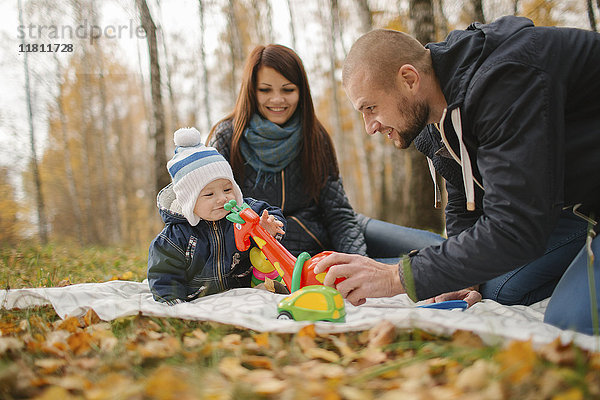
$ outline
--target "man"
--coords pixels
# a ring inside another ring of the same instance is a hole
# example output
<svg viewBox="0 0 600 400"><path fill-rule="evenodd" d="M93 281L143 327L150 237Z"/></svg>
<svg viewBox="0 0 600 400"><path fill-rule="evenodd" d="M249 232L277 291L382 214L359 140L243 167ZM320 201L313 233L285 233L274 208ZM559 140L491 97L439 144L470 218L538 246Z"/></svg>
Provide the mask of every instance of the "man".
<svg viewBox="0 0 600 400"><path fill-rule="evenodd" d="M367 134L383 133L401 150L412 143L430 159L430 163L446 180L448 199L446 214L448 238L444 243L413 252L398 265L389 266L357 255L335 254L322 261L314 271L318 273L331 266L324 283L331 286L337 277L348 278L335 286L354 305L363 304L367 297L381 297L407 293L415 302L449 292L434 299L464 298L470 305L478 300L477 292L463 288L480 284L484 297L493 297L496 292L515 291L516 303L527 304L552 295L545 317L546 322L592 334L590 297L595 297L600 287L600 259L594 261L595 287L590 291L587 279L588 254L585 244L587 227L600 212L600 34L583 30L549 27L535 27L530 20L511 16L502 18L488 25L474 24L464 31L453 31L444 42L423 46L410 36L396 31L378 30L367 33L354 44L344 64L343 85L352 104L363 115ZM592 250L600 255L600 238L590 242Z"/></svg>

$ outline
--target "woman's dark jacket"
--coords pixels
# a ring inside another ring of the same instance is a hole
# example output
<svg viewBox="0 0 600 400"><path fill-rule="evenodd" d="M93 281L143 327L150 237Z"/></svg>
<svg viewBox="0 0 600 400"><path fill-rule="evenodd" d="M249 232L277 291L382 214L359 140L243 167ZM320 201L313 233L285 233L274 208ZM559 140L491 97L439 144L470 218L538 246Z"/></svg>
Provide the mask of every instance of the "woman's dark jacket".
<svg viewBox="0 0 600 400"><path fill-rule="evenodd" d="M441 147L439 131L431 124L415 139L415 145L432 160L437 171L447 180L448 204L446 210L448 238L442 245L426 248L410 259L416 297L422 299L487 281L541 256L563 208L581 204L580 211L600 216L600 35L594 32L568 28L536 27L527 18L505 17L487 25L474 24L466 30L451 32L445 42L429 44L434 71L448 104L444 127L451 148L458 153L458 139L449 114L454 109L460 109L464 142L470 155L474 175L485 189L475 188L476 211L466 211L463 181L460 167Z"/></svg>
<svg viewBox="0 0 600 400"><path fill-rule="evenodd" d="M243 180L236 179L244 195L265 201L280 208L287 220L287 229L282 244L295 256L304 251L314 255L324 250L329 250L366 255L366 246L362 227L358 224L356 215L347 198L343 187L341 177L330 176L320 194L318 203L309 198L303 187L301 157L298 156L266 185L261 181L256 185L257 172L247 164L245 167ZM230 162L230 146L233 133L232 122L228 120L218 125L210 145L216 148Z"/></svg>
<svg viewBox="0 0 600 400"><path fill-rule="evenodd" d="M249 250L242 252L237 249L235 244L233 223L224 218L217 221L208 221L202 220L195 226L191 226L182 214L171 185L167 185L157 196L157 206L165 225L162 231L152 242L149 249L148 270L148 281L155 300L172 304L184 301L190 301L198 297L224 291L231 288L250 287L251 274L247 272L252 268L249 259ZM258 201L251 198L244 198L245 202L260 215L266 209L272 215L285 224L285 220L280 210L262 201Z"/></svg>

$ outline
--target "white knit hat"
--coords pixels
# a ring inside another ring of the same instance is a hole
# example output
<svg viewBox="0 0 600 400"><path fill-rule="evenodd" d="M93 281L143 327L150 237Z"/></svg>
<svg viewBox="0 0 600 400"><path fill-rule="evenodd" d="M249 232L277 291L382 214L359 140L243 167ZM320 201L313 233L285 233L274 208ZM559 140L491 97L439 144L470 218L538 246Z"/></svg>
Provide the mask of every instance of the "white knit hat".
<svg viewBox="0 0 600 400"><path fill-rule="evenodd" d="M212 181L222 178L231 181L236 202L239 204L243 203L241 190L235 181L231 167L225 158L214 147L208 147L201 143L201 134L196 128L181 128L174 133L175 153L173 157L167 164L167 168L172 178L173 188L177 199L182 207L182 213L192 226L198 225L200 218L193 212L198 197L203 188Z"/></svg>

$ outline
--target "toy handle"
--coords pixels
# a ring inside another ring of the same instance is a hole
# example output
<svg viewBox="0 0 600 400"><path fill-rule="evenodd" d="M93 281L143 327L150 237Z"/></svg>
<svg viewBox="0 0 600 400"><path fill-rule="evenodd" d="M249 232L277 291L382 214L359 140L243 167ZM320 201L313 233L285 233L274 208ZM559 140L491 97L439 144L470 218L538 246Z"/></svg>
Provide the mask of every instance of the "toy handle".
<svg viewBox="0 0 600 400"><path fill-rule="evenodd" d="M416 306L420 308L445 309L460 309L464 310L464 309L468 308L468 303L463 300L450 300L446 301Z"/></svg>
<svg viewBox="0 0 600 400"><path fill-rule="evenodd" d="M251 244L250 238L250 235L247 231L245 234L241 234L237 232L236 232L235 236L234 234L235 240L236 248L241 251L247 251ZM245 228L242 224L238 223L234 223L234 228L236 231L240 231Z"/></svg>
<svg viewBox="0 0 600 400"><path fill-rule="evenodd" d="M306 279L303 279L303 286L315 284L321 284L322 286L326 273L328 272L329 268L324 272L315 276L314 268L318 262L325 258L335 251L324 251L317 254L307 261L305 266L306 272L303 276ZM346 277L340 277L335 280L334 284L336 285L346 279Z"/></svg>

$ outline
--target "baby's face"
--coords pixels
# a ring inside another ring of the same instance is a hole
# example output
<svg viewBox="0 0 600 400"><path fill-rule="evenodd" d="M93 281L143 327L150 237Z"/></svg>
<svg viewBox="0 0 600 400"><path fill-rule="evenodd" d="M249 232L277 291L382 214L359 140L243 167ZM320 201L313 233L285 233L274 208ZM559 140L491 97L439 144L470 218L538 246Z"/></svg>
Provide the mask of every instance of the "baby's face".
<svg viewBox="0 0 600 400"><path fill-rule="evenodd" d="M202 219L209 221L215 221L224 218L229 212L224 209L224 204L233 199L235 199L232 182L230 180L220 178L211 182L203 188L198 197L194 209L194 213Z"/></svg>

